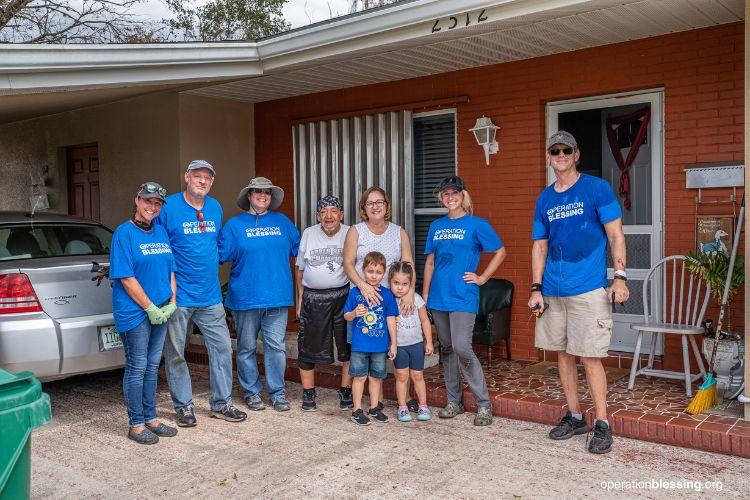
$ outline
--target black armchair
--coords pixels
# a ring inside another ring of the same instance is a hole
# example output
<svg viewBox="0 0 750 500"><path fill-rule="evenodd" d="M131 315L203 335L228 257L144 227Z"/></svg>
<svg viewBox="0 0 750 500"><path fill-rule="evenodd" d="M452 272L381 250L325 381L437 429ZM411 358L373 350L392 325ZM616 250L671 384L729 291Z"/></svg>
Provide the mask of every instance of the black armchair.
<svg viewBox="0 0 750 500"><path fill-rule="evenodd" d="M473 343L491 346L499 344L501 340L505 340L507 360L511 360L510 338L510 328L511 310L514 288L513 283L505 279L491 278L484 285L480 286L480 296L479 307L473 332Z"/></svg>

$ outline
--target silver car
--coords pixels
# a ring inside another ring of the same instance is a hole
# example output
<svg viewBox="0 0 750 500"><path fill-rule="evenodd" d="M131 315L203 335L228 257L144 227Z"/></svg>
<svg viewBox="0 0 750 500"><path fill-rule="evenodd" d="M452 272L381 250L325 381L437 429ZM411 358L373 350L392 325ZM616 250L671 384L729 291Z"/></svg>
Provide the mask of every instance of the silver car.
<svg viewBox="0 0 750 500"><path fill-rule="evenodd" d="M0 368L12 372L29 370L42 380L53 380L77 374L107 370L124 366L124 355L121 340L114 326L109 279L102 279L102 270L108 269L112 230L90 220L71 216L45 213L30 217L20 212L0 212Z"/></svg>

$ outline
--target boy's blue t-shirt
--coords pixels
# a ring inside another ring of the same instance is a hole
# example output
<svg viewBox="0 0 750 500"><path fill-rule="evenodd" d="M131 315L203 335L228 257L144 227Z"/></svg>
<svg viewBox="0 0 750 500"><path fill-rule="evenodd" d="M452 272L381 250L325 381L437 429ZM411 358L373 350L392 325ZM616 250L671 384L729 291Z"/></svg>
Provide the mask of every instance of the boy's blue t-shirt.
<svg viewBox="0 0 750 500"><path fill-rule="evenodd" d="M187 203L183 193L177 193L169 196L155 222L164 227L168 234L176 266L175 273L177 288L176 300L179 307L205 307L220 303L222 299L218 270L219 264L217 240L222 226L223 212L219 202L213 198L206 196L203 208L199 211L203 214L202 224L198 217L198 211Z"/></svg>
<svg viewBox="0 0 750 500"><path fill-rule="evenodd" d="M531 238L537 240L548 239L549 245L542 284L542 294L548 296L572 296L585 293L608 284L606 274L606 256L607 236L603 225L622 217L620 205L610 186L605 180L582 173L578 180L564 192L557 193L553 183L541 193L537 201Z"/></svg>
<svg viewBox="0 0 750 500"><path fill-rule="evenodd" d="M375 353L388 351L390 343L390 335L388 330L386 318L390 316L399 317L399 311L397 302L390 290L381 286L379 292L383 299L378 306L370 307L358 288L353 286L350 290L344 309L345 312L351 312L361 303L368 307L368 313L364 316L355 318L352 322L352 333L351 350L357 352L368 352Z"/></svg>
<svg viewBox="0 0 750 500"><path fill-rule="evenodd" d="M503 243L488 221L482 218L467 214L454 220L446 215L432 222L426 240L425 255L434 254L434 272L430 286L427 307L441 311L477 313L479 302L479 287L475 284L466 283L463 278L465 272L476 272L482 252L494 252L503 247Z"/></svg>
<svg viewBox="0 0 750 500"><path fill-rule="evenodd" d="M148 297L155 305L161 306L172 297L171 274L175 269L174 259L167 234L163 227L154 225L151 231L143 231L129 221L120 225L113 234L110 253L110 269L109 276L113 283L112 299L115 327L120 332L126 332L134 328L147 318L147 314L127 293L119 278L134 277L138 282Z"/></svg>
<svg viewBox="0 0 750 500"><path fill-rule="evenodd" d="M225 304L229 309L242 310L290 306L294 304L290 258L297 255L300 239L300 233L288 217L278 212L269 211L265 214L258 216L247 213L242 213L230 218L220 232L218 243L220 263L232 261L232 265Z"/></svg>

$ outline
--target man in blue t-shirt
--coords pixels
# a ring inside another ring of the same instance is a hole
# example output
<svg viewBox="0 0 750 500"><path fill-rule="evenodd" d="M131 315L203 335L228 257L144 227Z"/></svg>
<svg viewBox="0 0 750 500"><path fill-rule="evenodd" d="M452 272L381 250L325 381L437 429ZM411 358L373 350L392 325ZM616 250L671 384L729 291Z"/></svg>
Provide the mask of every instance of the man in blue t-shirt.
<svg viewBox="0 0 750 500"><path fill-rule="evenodd" d="M200 328L208 354L210 368L211 416L232 422L239 422L246 419L246 414L233 405L231 397L233 380L232 361L232 347L226 320L218 274L219 262L217 240L222 225L223 213L220 204L208 195L215 177L215 170L211 164L202 160L195 160L188 165L185 175L185 192L170 195L156 222L166 229L175 259L177 292L177 310L169 321L166 345L166 372L179 427L191 427L197 424L193 408L192 385L187 363L184 357L185 345L193 323Z"/></svg>
<svg viewBox="0 0 750 500"><path fill-rule="evenodd" d="M576 166L581 155L575 139L569 132L558 131L547 139L546 161L554 170L556 181L542 192L537 201L533 224L532 275L531 296L527 305L538 314L535 336L535 347L557 352L559 374L566 397L569 410L557 426L550 431L549 438L557 440L567 439L590 430L582 416L577 393L577 373L575 357L581 356L595 409L594 437L589 442L589 452L606 453L612 449L612 434L607 418L606 398L607 382L601 358L607 356L612 333L611 301L623 303L630 296L626 283L626 250L620 205L608 183L602 179L579 173ZM608 289L606 254L607 242L610 246L615 269L613 282Z"/></svg>

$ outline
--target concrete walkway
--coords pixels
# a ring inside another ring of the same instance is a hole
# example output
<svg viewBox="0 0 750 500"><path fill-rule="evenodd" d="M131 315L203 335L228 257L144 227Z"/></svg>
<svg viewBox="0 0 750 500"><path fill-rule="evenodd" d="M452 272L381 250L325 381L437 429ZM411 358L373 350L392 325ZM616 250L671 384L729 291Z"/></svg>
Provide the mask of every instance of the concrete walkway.
<svg viewBox="0 0 750 500"><path fill-rule="evenodd" d="M245 423L235 424L208 418L208 379L201 367L193 369L198 427L180 430L177 438L164 438L154 446L137 445L125 438L127 421L122 399L121 372L112 372L45 384L44 389L52 399L53 422L33 433L32 497L37 498L131 498L176 497L227 498L276 497L281 498L470 497L474 498L603 497L619 496L648 498L720 496L727 498L746 498L750 480L750 462L742 459L616 437L614 452L604 456L593 456L585 450L586 435L562 442L549 441L546 426L498 418L490 428L478 429L471 425L472 414L447 421L400 423L395 420L393 403L387 408L392 422L359 428L349 421L347 413L338 410L336 391L319 390L319 412L303 413L298 406L301 389L296 383L288 385L293 410L282 414L269 409L251 414ZM159 388L159 417L172 421L171 402L162 373Z"/></svg>

